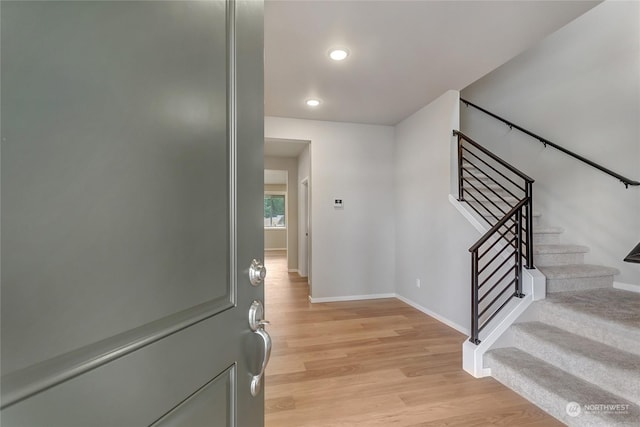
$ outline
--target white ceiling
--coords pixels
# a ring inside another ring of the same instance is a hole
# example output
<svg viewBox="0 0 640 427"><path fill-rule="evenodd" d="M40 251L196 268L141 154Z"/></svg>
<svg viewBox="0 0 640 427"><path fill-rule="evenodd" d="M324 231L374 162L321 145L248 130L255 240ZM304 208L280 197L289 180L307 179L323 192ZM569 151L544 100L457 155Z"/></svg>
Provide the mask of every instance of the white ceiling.
<svg viewBox="0 0 640 427"><path fill-rule="evenodd" d="M265 168L264 175L264 184L287 184L287 171L279 170L266 170Z"/></svg>
<svg viewBox="0 0 640 427"><path fill-rule="evenodd" d="M267 0L265 6L265 113L269 116L394 125L450 89L460 90L518 54L596 5L598 1L371 1L297 1ZM345 61L335 62L328 59L328 50L335 46L346 46L352 53ZM314 109L306 106L304 100L312 97L322 99L322 104Z"/></svg>
<svg viewBox="0 0 640 427"><path fill-rule="evenodd" d="M270 138L265 138L264 155L266 157L290 157L297 158L310 141Z"/></svg>

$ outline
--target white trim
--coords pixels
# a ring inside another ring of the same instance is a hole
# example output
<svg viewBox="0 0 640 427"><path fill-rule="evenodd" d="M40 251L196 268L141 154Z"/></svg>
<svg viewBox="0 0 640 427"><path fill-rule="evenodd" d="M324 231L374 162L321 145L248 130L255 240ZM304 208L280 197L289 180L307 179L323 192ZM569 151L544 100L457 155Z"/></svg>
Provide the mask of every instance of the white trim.
<svg viewBox="0 0 640 427"><path fill-rule="evenodd" d="M309 302L313 303L340 302L341 301L368 300L373 299L394 298L398 296L394 293L387 293L383 294L357 295L346 296L314 298L309 295Z"/></svg>
<svg viewBox="0 0 640 427"><path fill-rule="evenodd" d="M298 273L299 275L299 270L297 269L288 269L288 272L291 273Z"/></svg>
<svg viewBox="0 0 640 427"><path fill-rule="evenodd" d="M287 250L286 246L285 248L265 248L264 251L287 251Z"/></svg>
<svg viewBox="0 0 640 427"><path fill-rule="evenodd" d="M490 369L484 367L483 357L486 352L491 349L498 340L509 328L527 309L533 301L533 297L531 292L521 299L513 297L499 314L497 318L492 320L493 326L489 334L485 337L480 336L481 341L480 344L476 345L467 340L463 343L463 370L475 377L479 378L492 375Z"/></svg>
<svg viewBox="0 0 640 427"><path fill-rule="evenodd" d="M484 234L491 228L489 227L479 221L474 215L461 204L453 195L449 194L449 201L477 230L483 234Z"/></svg>
<svg viewBox="0 0 640 427"><path fill-rule="evenodd" d="M640 293L640 285L635 284L631 284L620 282L613 281L613 287L617 289L619 289L633 292Z"/></svg>
<svg viewBox="0 0 640 427"><path fill-rule="evenodd" d="M273 195L284 196L285 200L285 205L284 209L285 215L284 214L285 222L283 227L266 226L262 227L266 230L287 230L289 222L289 216L288 205L289 201L288 188L284 191L278 190L264 190L264 196L269 195ZM285 171L287 176L287 184L288 182L288 171ZM287 241L288 239L288 233L287 235Z"/></svg>
<svg viewBox="0 0 640 427"><path fill-rule="evenodd" d="M442 316L414 302L403 296L396 294L396 298L400 300L418 310L427 315L452 328L468 336L470 332L469 333L469 329L449 320Z"/></svg>

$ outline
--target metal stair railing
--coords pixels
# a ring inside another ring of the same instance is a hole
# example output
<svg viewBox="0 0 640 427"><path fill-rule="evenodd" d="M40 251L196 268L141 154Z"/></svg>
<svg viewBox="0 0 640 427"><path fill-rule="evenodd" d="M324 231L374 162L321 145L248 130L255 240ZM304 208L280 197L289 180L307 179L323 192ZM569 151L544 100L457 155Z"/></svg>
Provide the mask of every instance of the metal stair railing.
<svg viewBox="0 0 640 427"><path fill-rule="evenodd" d="M453 130L453 135L458 137L458 201L464 202L492 227L469 249L471 253L471 342L478 344L480 331L488 324L513 297L522 298L522 268L533 269L533 179L520 171L461 132Z"/></svg>

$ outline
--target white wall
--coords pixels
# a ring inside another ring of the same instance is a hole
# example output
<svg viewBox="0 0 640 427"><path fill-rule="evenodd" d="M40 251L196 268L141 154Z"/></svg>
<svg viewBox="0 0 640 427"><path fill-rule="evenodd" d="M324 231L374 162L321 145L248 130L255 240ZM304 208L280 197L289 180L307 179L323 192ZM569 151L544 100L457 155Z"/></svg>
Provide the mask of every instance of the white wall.
<svg viewBox="0 0 640 427"><path fill-rule="evenodd" d="M264 233L264 248L266 251L271 250L287 250L287 229L269 229L265 228Z"/></svg>
<svg viewBox="0 0 640 427"><path fill-rule="evenodd" d="M640 180L640 2L605 2L586 13L533 48L494 71L462 91L463 97L544 137L632 179ZM620 182L551 148L545 148L538 142L470 108L462 107L462 130L474 139L500 154L534 179L534 203L543 216L543 223L565 227L565 241L589 246L592 250L586 257L586 262L616 267L622 272L615 281L640 285L640 265L625 263L621 260L640 240L640 187L625 188Z"/></svg>
<svg viewBox="0 0 640 427"><path fill-rule="evenodd" d="M308 278L310 285L312 281L310 274L310 269L308 263L308 246L311 240L310 232L307 228L308 216L309 216L306 197L310 197L311 186L310 153L310 147L308 144L298 157L298 195L299 193L298 220L299 225L298 232L298 270L300 275ZM306 186L301 182L306 179Z"/></svg>
<svg viewBox="0 0 640 427"><path fill-rule="evenodd" d="M294 119L274 117L265 117L265 137L305 140L311 140L311 168L313 172L312 193L312 253L313 285L311 293L313 298L331 298L390 293L394 291L395 242L393 200L393 127ZM343 198L345 208L337 211L333 206L333 198Z"/></svg>
<svg viewBox="0 0 640 427"><path fill-rule="evenodd" d="M397 125L395 133L395 197L396 219L396 291L398 295L422 307L435 316L460 330L468 330L470 319L470 257L468 249L480 236L470 223L451 205L448 199L450 187L450 148L452 141L452 130L458 128L459 103L458 92L449 91ZM416 287L416 279L421 279L421 288Z"/></svg>
<svg viewBox="0 0 640 427"><path fill-rule="evenodd" d="M264 169L283 170L287 171L287 237L286 248L287 246L288 269L294 272L298 267L298 220L297 216L298 202L298 188L297 184L298 178L297 158L273 157L266 156L264 159ZM265 233L265 239L267 239L266 231Z"/></svg>

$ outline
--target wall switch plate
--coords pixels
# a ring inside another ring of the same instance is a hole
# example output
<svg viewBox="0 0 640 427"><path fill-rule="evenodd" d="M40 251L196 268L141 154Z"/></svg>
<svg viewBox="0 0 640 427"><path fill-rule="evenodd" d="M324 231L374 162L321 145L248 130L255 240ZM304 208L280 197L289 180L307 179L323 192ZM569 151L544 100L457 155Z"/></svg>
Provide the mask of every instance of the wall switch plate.
<svg viewBox="0 0 640 427"><path fill-rule="evenodd" d="M343 199L336 199L338 198L334 199L334 208L340 209L344 207L343 203Z"/></svg>
<svg viewBox="0 0 640 427"><path fill-rule="evenodd" d="M416 280L416 287L419 288L421 287L421 281L418 277Z"/></svg>

